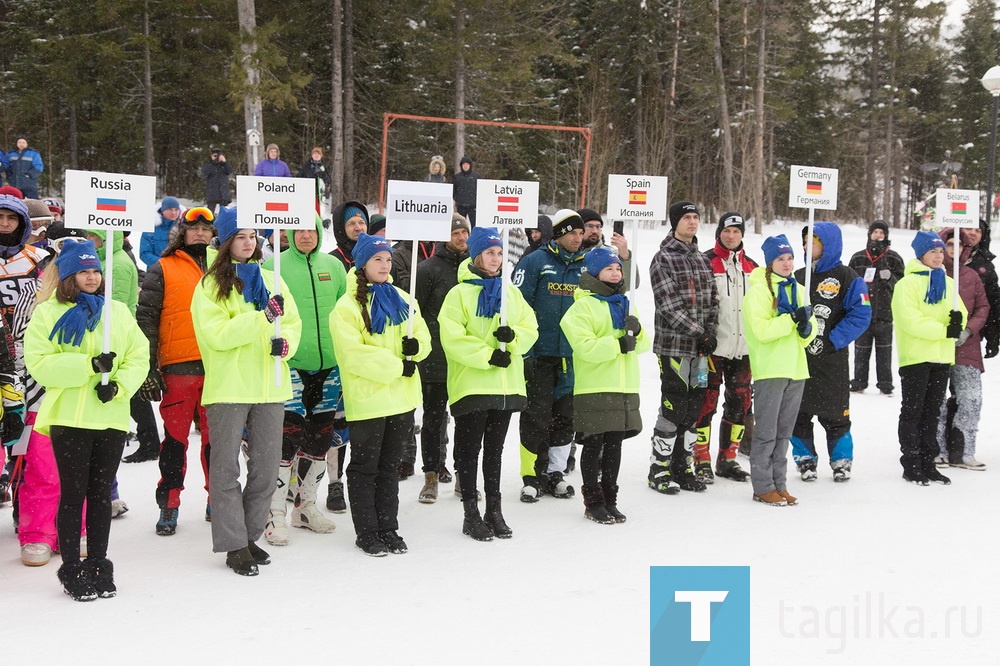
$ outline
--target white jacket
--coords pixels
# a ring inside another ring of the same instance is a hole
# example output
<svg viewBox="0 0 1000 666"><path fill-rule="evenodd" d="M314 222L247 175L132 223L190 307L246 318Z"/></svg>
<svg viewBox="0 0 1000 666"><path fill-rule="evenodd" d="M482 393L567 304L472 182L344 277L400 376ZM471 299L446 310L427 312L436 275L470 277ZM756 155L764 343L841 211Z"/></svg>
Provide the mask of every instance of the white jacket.
<svg viewBox="0 0 1000 666"><path fill-rule="evenodd" d="M748 353L747 342L745 337L742 310L744 297L747 291L749 274L756 266L755 262L745 256L743 247L735 251L729 251L717 241L715 248L705 253L710 260L719 295L719 317L717 333L717 346L713 355L729 359L745 357Z"/></svg>

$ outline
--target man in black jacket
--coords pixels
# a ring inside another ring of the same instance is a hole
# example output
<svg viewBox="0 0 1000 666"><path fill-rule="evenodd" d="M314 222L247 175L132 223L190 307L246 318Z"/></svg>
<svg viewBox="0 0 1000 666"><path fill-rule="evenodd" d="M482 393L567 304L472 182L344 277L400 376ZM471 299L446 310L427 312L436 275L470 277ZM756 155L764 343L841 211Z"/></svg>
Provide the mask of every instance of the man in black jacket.
<svg viewBox="0 0 1000 666"><path fill-rule="evenodd" d="M473 162L469 157L463 157L460 162L459 170L453 178L453 198L455 202L456 211L467 219L472 227L476 226L477 181L481 176L475 171Z"/></svg>
<svg viewBox="0 0 1000 666"><path fill-rule="evenodd" d="M992 358L1000 354L1000 285L995 267L993 263L995 256L990 249L990 229L983 219L979 219L979 228L971 228L966 231L974 245L973 252L966 265L975 270L983 283L990 307L990 312L986 323L981 332L982 337L986 342L984 358Z"/></svg>
<svg viewBox="0 0 1000 666"><path fill-rule="evenodd" d="M205 181L206 191L206 207L212 211L213 215L217 213L217 206L228 206L232 200L229 178L234 170L222 150L218 148L211 148L211 160L203 165L201 169L201 175Z"/></svg>

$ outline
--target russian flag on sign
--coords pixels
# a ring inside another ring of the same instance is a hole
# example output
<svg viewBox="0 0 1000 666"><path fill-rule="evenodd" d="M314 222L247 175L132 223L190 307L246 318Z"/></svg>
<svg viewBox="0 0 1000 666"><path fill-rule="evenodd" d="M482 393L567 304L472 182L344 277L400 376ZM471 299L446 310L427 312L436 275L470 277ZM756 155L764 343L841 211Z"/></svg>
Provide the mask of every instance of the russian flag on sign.
<svg viewBox="0 0 1000 666"><path fill-rule="evenodd" d="M289 209L289 204L285 202L265 202L265 212L287 212Z"/></svg>
<svg viewBox="0 0 1000 666"><path fill-rule="evenodd" d="M126 207L127 201L123 199L102 198L98 197L96 200L96 210L102 211L121 212L126 212Z"/></svg>
<svg viewBox="0 0 1000 666"><path fill-rule="evenodd" d="M519 196L497 196L497 212L519 212Z"/></svg>

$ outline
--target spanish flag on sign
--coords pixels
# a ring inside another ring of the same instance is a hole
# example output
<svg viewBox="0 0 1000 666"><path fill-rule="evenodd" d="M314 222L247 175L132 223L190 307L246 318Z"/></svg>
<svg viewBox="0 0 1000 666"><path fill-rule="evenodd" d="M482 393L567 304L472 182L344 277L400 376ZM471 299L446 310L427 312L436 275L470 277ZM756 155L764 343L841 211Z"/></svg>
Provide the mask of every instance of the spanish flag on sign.
<svg viewBox="0 0 1000 666"><path fill-rule="evenodd" d="M646 191L642 190L630 190L629 195L629 205L646 205L646 199L647 195Z"/></svg>

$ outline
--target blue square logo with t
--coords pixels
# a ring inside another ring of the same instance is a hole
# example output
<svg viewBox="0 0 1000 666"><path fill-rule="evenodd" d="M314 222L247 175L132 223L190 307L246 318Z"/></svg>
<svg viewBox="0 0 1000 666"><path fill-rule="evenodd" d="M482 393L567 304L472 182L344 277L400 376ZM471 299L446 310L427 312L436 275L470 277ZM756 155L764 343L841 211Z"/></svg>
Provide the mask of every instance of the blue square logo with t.
<svg viewBox="0 0 1000 666"><path fill-rule="evenodd" d="M652 566L650 570L650 664L669 666L748 666L750 662L750 567L710 567Z"/></svg>

